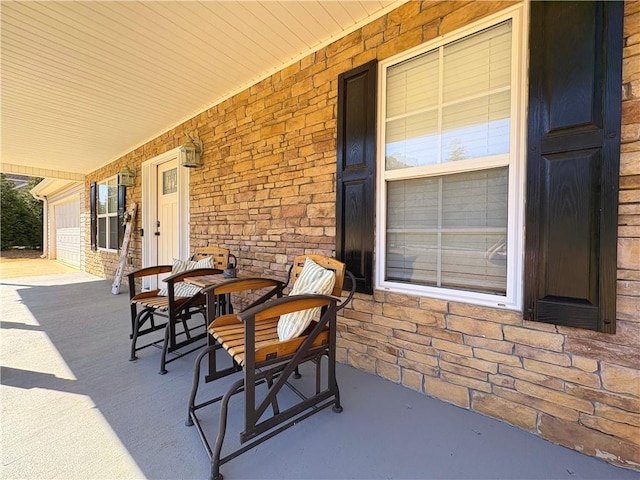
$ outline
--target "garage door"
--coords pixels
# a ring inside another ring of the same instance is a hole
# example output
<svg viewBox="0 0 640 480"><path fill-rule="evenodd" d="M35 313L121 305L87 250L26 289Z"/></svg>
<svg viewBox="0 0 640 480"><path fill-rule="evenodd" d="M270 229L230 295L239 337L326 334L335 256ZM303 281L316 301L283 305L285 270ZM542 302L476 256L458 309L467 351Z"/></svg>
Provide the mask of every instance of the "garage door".
<svg viewBox="0 0 640 480"><path fill-rule="evenodd" d="M56 250L56 259L72 266L80 268L81 237L80 232L80 199L56 205L55 206L55 228Z"/></svg>

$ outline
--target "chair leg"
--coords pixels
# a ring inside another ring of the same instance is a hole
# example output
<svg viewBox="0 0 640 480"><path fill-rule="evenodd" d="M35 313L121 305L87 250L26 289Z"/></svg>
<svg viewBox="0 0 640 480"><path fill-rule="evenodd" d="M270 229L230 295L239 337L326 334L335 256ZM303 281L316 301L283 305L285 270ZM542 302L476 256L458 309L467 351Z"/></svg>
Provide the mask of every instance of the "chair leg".
<svg viewBox="0 0 640 480"><path fill-rule="evenodd" d="M136 344L139 334L139 330L142 324L147 318L145 315L145 320L141 321L141 317L145 314L149 315L147 309L143 309L137 314L135 318L132 326L133 330L131 345L130 353L130 357L129 361L133 361L137 360L137 356L135 355L136 349Z"/></svg>
<svg viewBox="0 0 640 480"><path fill-rule="evenodd" d="M327 371L327 376L329 384L328 386L332 391L334 395L335 401L334 405L332 408L333 412L340 413L343 411L343 407L341 406L339 389L336 376L335 366L335 352L330 351L329 355L327 355L328 361ZM318 369L321 361L319 357L318 362Z"/></svg>
<svg viewBox="0 0 640 480"><path fill-rule="evenodd" d="M188 415L187 419L185 423L186 426L193 426L194 424L191 415L195 410L195 402L197 391L199 387L201 368L201 363L205 356L209 354L215 354L215 345L209 345L199 354L195 361L194 368L193 382L189 400L188 409Z"/></svg>
<svg viewBox="0 0 640 480"><path fill-rule="evenodd" d="M335 309L330 322L330 344L326 353L328 361L327 369L328 387L333 390L335 401L333 408L333 412L340 413L343 411L340 401L340 394L336 376L336 365L337 361L336 356L336 329L337 331ZM354 280L353 275L349 272L349 274L353 282Z"/></svg>
<svg viewBox="0 0 640 480"><path fill-rule="evenodd" d="M171 318L169 318L165 330L165 336L162 350L160 370L159 374L163 375L167 373L166 366L166 357L168 349L169 340L171 323Z"/></svg>
<svg viewBox="0 0 640 480"><path fill-rule="evenodd" d="M131 318L131 332L129 336L130 339L133 339L134 334L135 330L135 320L137 316L137 306L133 303L130 304Z"/></svg>
<svg viewBox="0 0 640 480"><path fill-rule="evenodd" d="M219 471L220 465L220 457L226 432L228 409L228 404L230 399L237 391L243 387L244 383L244 379L240 379L232 385L223 397L220 410L219 429L214 450L211 459L211 469L210 480L222 480L223 478Z"/></svg>
<svg viewBox="0 0 640 480"><path fill-rule="evenodd" d="M343 411L343 407L341 406L340 399L340 395L338 386L336 381L334 385L335 393L335 403L332 409L335 413L340 413Z"/></svg>
<svg viewBox="0 0 640 480"><path fill-rule="evenodd" d="M297 366L296 365L295 370L293 376L293 378L298 379L302 378L301 377L301 375L299 371L299 367Z"/></svg>

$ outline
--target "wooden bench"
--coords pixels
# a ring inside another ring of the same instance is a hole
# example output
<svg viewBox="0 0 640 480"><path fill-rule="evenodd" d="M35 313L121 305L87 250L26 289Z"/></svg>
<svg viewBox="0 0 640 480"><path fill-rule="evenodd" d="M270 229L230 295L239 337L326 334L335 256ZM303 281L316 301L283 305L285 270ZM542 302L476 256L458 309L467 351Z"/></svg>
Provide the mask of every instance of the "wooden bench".
<svg viewBox="0 0 640 480"><path fill-rule="evenodd" d="M130 360L137 360L136 352L151 346L161 347L160 374L167 373L166 364L204 346L204 342L196 347L191 346L206 337L205 295L199 292L189 296L176 296L176 285L190 277L211 274L221 274L231 260L235 262L235 258L227 249L216 246L209 246L196 248L192 260L198 261L211 257L213 266L209 268L200 268L172 274L165 278L167 295L159 295L160 289L143 292L136 292L136 284L144 277L172 272L172 265L164 265L147 267L128 274L132 331L131 335ZM152 340L142 346L138 346L138 339L143 336L152 334L157 331L165 331L163 336ZM202 315L204 320L193 325L189 322L195 314ZM177 351L187 346L192 347L187 351ZM171 358L166 358L169 353L173 354Z"/></svg>
<svg viewBox="0 0 640 480"><path fill-rule="evenodd" d="M341 261L320 255L303 255L296 258L289 272L289 280L294 287L301 275L307 258L334 274L335 282L328 294L298 293L255 304L241 313L217 316L208 326L208 331L215 342L198 356L194 371L194 382L189 401L187 425L195 425L211 461L211 480L221 480L220 466L301 420L329 406L336 412L342 411L338 386L335 374L336 356L336 332L337 312L352 299L356 281ZM207 400L197 399L203 358L214 356L223 348L233 359L234 366L210 372L210 378L217 379L242 370L242 377L233 383L224 395ZM221 453L227 427L227 412L229 399L238 392L244 396L244 430L240 433L241 447L223 457ZM213 304L219 296L249 289L272 288L280 295L287 283L268 279L244 279L206 288L207 302ZM281 340L278 331L278 323L284 315L318 308L320 313L298 337ZM213 450L198 414L199 409L218 403L220 407L219 427ZM288 380L299 377L298 367L307 361L315 364L315 393L307 396L301 394ZM285 386L292 388L301 399L296 403L281 409L278 397ZM341 298L346 273L351 279L351 290L345 299ZM327 358L326 369L321 368L323 356ZM323 370L327 381L321 381ZM256 389L261 384L267 388Z"/></svg>

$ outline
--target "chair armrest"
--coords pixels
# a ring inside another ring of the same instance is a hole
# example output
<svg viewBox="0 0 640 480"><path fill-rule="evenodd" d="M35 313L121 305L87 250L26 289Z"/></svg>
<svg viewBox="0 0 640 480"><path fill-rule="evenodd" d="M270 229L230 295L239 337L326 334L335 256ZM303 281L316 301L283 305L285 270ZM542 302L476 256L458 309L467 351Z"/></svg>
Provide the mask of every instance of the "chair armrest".
<svg viewBox="0 0 640 480"><path fill-rule="evenodd" d="M128 283L129 287L130 299L132 299L137 295L136 288L136 284L135 280L138 278L170 272L171 272L172 266L170 265L159 265L157 266L146 267L133 272L127 274Z"/></svg>
<svg viewBox="0 0 640 480"><path fill-rule="evenodd" d="M282 297L282 291L286 284L279 280L256 277L250 278L236 278L227 280L215 285L212 285L203 289L202 293L208 296L216 296L227 295L236 292L243 292L271 288L256 300L246 307L243 311L265 302L275 296Z"/></svg>
<svg viewBox="0 0 640 480"><path fill-rule="evenodd" d="M244 322L253 320L258 321L279 317L285 314L317 307L329 306L332 303L337 303L341 298L328 295L324 295L304 294L305 295L297 295L279 298L271 301L248 309L238 314L237 317Z"/></svg>
<svg viewBox="0 0 640 480"><path fill-rule="evenodd" d="M130 278L138 278L151 275L155 275L164 273L171 272L172 266L170 265L158 265L156 266L146 267L130 273L127 276Z"/></svg>
<svg viewBox="0 0 640 480"><path fill-rule="evenodd" d="M345 272L350 278L351 288L349 293L346 299L342 302L337 305L337 309L338 311L345 307L352 299L355 293L356 284L356 280L354 275L349 270L345 270Z"/></svg>

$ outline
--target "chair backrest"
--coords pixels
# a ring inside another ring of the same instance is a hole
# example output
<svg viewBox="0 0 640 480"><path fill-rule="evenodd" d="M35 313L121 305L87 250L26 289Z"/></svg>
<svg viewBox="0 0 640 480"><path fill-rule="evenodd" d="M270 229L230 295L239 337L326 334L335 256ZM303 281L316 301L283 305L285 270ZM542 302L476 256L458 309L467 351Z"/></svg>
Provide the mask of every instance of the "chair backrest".
<svg viewBox="0 0 640 480"><path fill-rule="evenodd" d="M213 260L213 267L221 270L226 269L229 262L229 258L231 257L235 258L228 249L212 245L202 247L196 247L192 258L195 262L211 256Z"/></svg>
<svg viewBox="0 0 640 480"><path fill-rule="evenodd" d="M316 254L307 254L296 256L290 272L291 285L293 285L299 276L301 272L307 257L311 258L316 263L324 268L334 271L335 275L335 282L332 294L333 296L340 297L342 292L346 268L345 264L336 259L322 255Z"/></svg>

